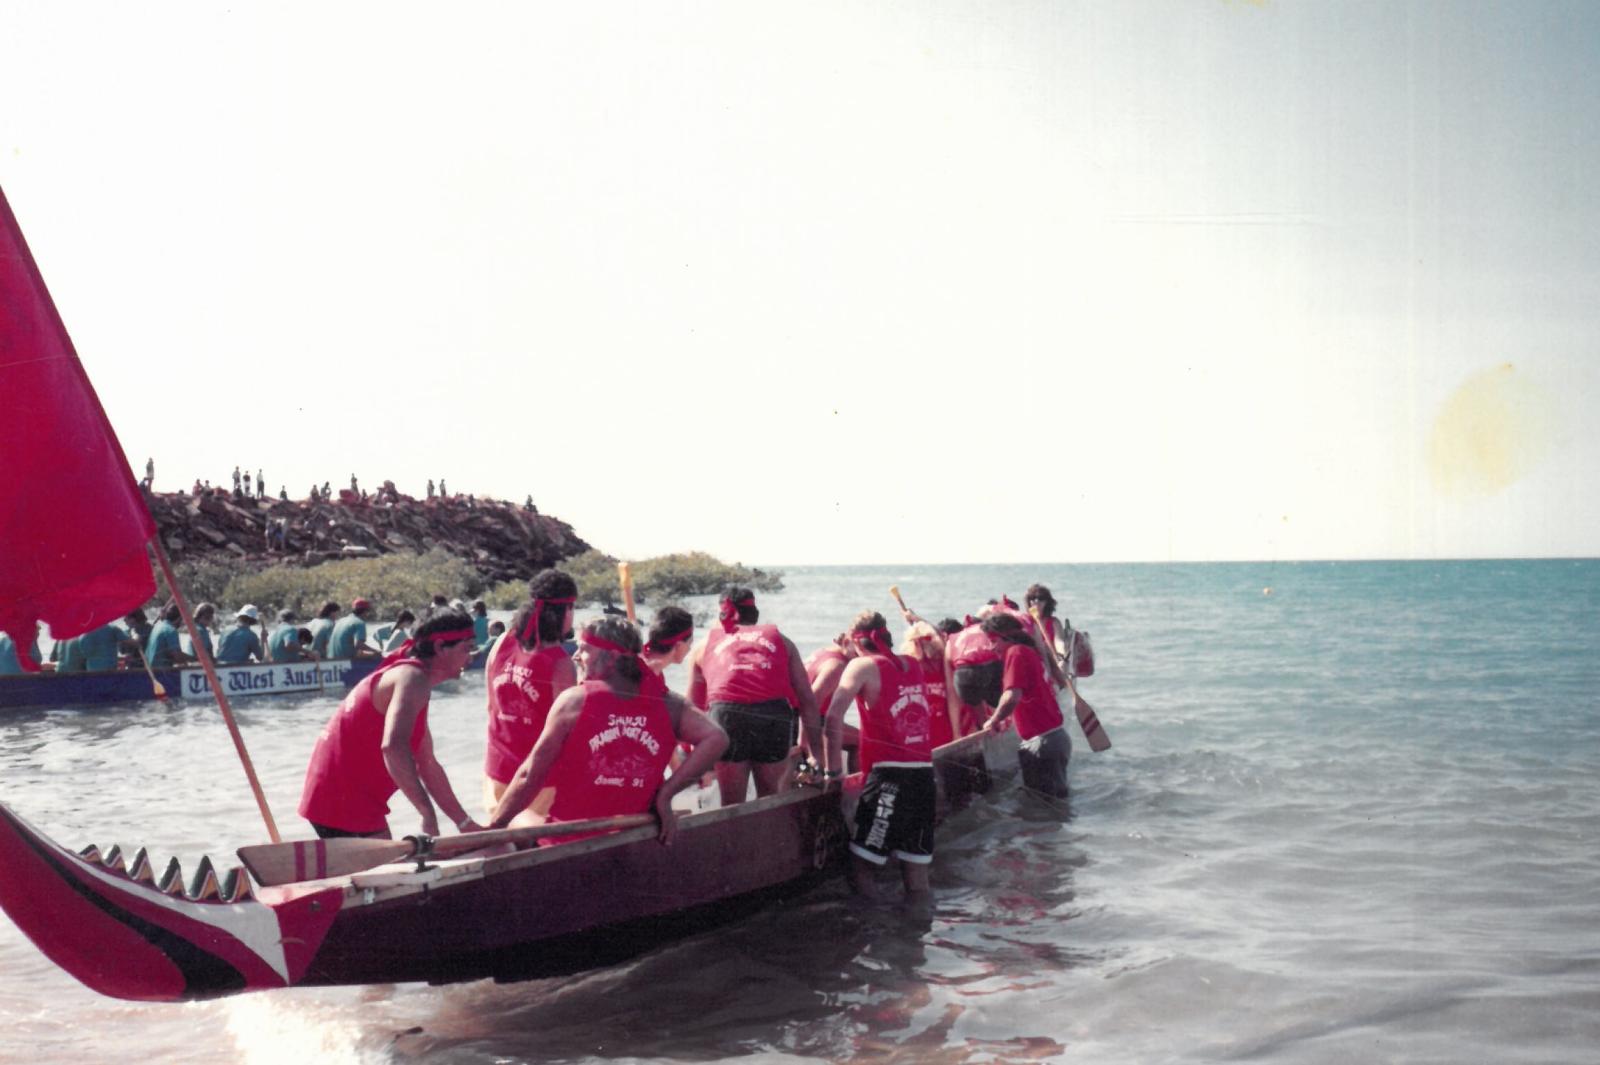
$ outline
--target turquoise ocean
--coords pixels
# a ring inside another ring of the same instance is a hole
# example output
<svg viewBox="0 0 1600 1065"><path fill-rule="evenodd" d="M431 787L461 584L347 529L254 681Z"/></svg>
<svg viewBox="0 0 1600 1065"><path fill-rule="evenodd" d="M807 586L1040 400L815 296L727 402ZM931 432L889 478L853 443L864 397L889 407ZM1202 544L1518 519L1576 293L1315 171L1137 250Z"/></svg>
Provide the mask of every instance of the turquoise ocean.
<svg viewBox="0 0 1600 1065"><path fill-rule="evenodd" d="M1070 621L1092 634L1099 670L1081 684L1115 744L1093 755L1076 733L1067 809L1012 791L985 799L947 825L938 841L932 921L852 899L841 881L619 966L530 984L296 990L179 1006L124 1003L96 996L53 967L10 923L0 918L0 1062L509 1062L1594 1062L1600 1035L1600 560L786 568L786 591L760 597L762 610L808 654L868 607L891 613L890 584L927 617L959 615L1038 580L1052 587ZM214 707L177 702L27 712L0 719L0 799L66 845L149 845L154 859L221 857L265 835ZM310 745L336 702L332 695L242 700L235 706L276 815L287 836L304 834L293 812ZM439 690L429 719L462 799L477 807L484 721L480 674Z"/></svg>

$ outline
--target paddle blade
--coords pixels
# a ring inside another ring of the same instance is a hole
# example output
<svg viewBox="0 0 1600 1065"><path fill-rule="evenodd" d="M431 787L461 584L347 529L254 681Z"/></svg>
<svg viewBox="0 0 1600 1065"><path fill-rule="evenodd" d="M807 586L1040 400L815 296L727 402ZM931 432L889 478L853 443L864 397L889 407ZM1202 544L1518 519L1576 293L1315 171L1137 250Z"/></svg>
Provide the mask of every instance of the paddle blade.
<svg viewBox="0 0 1600 1065"><path fill-rule="evenodd" d="M272 886L346 875L410 857L415 849L412 841L363 838L335 838L246 846L238 849L237 855L259 885Z"/></svg>
<svg viewBox="0 0 1600 1065"><path fill-rule="evenodd" d="M1092 707L1087 701L1075 693L1075 712L1080 726L1091 749L1096 752L1103 752L1111 747L1111 742Z"/></svg>

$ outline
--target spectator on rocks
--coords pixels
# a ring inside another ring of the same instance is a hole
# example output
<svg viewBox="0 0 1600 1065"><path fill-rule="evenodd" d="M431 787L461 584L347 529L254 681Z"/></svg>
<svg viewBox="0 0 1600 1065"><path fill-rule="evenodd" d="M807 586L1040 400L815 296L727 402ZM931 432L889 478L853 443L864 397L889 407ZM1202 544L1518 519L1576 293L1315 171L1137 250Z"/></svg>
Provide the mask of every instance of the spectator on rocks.
<svg viewBox="0 0 1600 1065"><path fill-rule="evenodd" d="M265 489L262 471L258 468L256 476L256 494L257 498L264 498L264 493Z"/></svg>

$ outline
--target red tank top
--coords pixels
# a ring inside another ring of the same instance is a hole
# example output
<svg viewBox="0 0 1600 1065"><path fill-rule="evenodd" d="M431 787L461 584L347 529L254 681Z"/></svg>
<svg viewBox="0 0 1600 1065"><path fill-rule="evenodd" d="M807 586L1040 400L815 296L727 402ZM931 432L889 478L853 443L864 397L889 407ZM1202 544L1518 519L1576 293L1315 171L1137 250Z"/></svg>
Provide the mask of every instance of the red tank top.
<svg viewBox="0 0 1600 1065"><path fill-rule="evenodd" d="M700 665L706 681L708 702L754 704L780 699L797 706L797 699L790 682L788 652L783 637L774 625L758 624L737 627L731 634L717 626L711 629Z"/></svg>
<svg viewBox="0 0 1600 1065"><path fill-rule="evenodd" d="M373 693L377 680L395 667L423 667L421 660L410 658L383 665L360 681L344 699L317 739L307 771L298 813L315 824L361 833L379 832L387 828L388 800L398 788L383 761L382 744L385 716L374 706ZM418 714L409 742L414 755L419 748L426 729L427 705Z"/></svg>
<svg viewBox="0 0 1600 1065"><path fill-rule="evenodd" d="M551 778L556 790L548 818L553 822L647 812L662 782L676 738L669 710L658 688L625 699L602 681L584 682L584 705L565 742ZM566 842L585 837L581 834L556 838L551 842Z"/></svg>
<svg viewBox="0 0 1600 1065"><path fill-rule="evenodd" d="M860 764L862 772L867 772L876 764L901 765L931 764L931 714L924 688L921 666L913 660L896 656L873 654L871 658L878 668L880 688L877 698L869 705L858 695L857 702L861 720Z"/></svg>
<svg viewBox="0 0 1600 1065"><path fill-rule="evenodd" d="M507 634L496 647L493 659L487 665L488 716L485 776L507 785L540 736L550 709L562 689L556 688L554 677L556 665L567 656L559 644L525 652L514 636Z"/></svg>
<svg viewBox="0 0 1600 1065"><path fill-rule="evenodd" d="M829 646L821 649L813 654L807 661L805 665L807 677L814 687L815 681L823 666L830 662L847 662L846 656L835 647ZM818 712L822 715L826 714L843 673L836 673L829 684L823 690L815 692Z"/></svg>
<svg viewBox="0 0 1600 1065"><path fill-rule="evenodd" d="M955 739L947 705L943 662L923 659L919 661L922 670L924 689L930 709L930 743L935 749Z"/></svg>
<svg viewBox="0 0 1600 1065"><path fill-rule="evenodd" d="M953 668L962 668L999 660L999 654L994 641L988 634L984 633L979 625L974 624L948 637L946 645L946 655Z"/></svg>
<svg viewBox="0 0 1600 1065"><path fill-rule="evenodd" d="M1019 737L1024 741L1063 725L1063 716L1053 690L1046 677L1044 664L1033 647L1008 643L1004 650L1002 685L1003 689L1018 689L1021 697L1014 711Z"/></svg>

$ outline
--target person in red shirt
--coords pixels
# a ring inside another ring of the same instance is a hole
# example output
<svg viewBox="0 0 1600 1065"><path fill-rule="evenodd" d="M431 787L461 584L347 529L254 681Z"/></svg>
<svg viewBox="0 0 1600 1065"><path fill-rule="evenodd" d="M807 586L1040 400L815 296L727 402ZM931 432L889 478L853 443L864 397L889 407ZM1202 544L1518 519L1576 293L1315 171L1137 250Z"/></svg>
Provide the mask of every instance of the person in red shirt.
<svg viewBox="0 0 1600 1065"><path fill-rule="evenodd" d="M920 620L911 626L898 649L899 653L916 661L922 671L925 691L932 715L931 724L931 742L935 749L956 739L961 734L960 699L952 701L947 693L944 637L927 621Z"/></svg>
<svg viewBox="0 0 1600 1065"><path fill-rule="evenodd" d="M838 775L843 716L853 698L861 716L861 761L867 775L856 813L851 845L852 879L857 891L870 898L874 893L871 871L895 857L901 864L902 881L909 900L927 899L936 807L936 786L932 764L931 713L925 693L922 666L915 660L895 655L884 618L876 611L859 614L850 631L860 653L846 667L826 714L823 766L825 778Z"/></svg>
<svg viewBox="0 0 1600 1065"><path fill-rule="evenodd" d="M721 598L719 622L689 656L690 698L695 705L707 708L711 719L729 735L729 746L716 768L722 806L744 802L753 775L758 798L782 791L801 750L815 754L821 745L820 717L796 646L773 625L760 623L753 591L734 586ZM796 710L805 736L803 749L793 747Z"/></svg>
<svg viewBox="0 0 1600 1065"><path fill-rule="evenodd" d="M670 843L677 830L671 798L709 770L728 745L722 730L655 679L639 656L643 644L636 628L623 618L601 617L583 626L576 655L585 681L558 696L536 745L515 773L490 819L492 829L507 826L549 781L556 785L548 822L562 822L642 812L653 809L660 822L662 843ZM690 744L690 755L663 781L671 749L678 740Z"/></svg>
<svg viewBox="0 0 1600 1065"><path fill-rule="evenodd" d="M318 738L307 771L299 813L309 821L319 837L362 836L389 838L388 800L399 789L420 813L422 834L437 837L439 829L435 803L462 833L479 829L456 798L445 771L435 756L426 717L432 688L460 676L473 652L472 622L466 615L444 614L422 624L413 640L352 688Z"/></svg>
<svg viewBox="0 0 1600 1065"><path fill-rule="evenodd" d="M828 645L814 653L805 661L805 670L819 715L825 713L830 703L847 663L857 656L856 645L847 633L841 633ZM843 742L851 772L858 770L859 732L855 726L843 725Z"/></svg>
<svg viewBox="0 0 1600 1065"><path fill-rule="evenodd" d="M561 641L570 630L577 588L574 580L562 571L551 569L538 573L530 583L530 601L515 614L507 634L496 645L485 667L488 718L485 762L484 803L487 810L494 809L507 785L542 733L547 716L558 695L578 682L575 667ZM541 795L531 804L534 824L547 811L552 795Z"/></svg>
<svg viewBox="0 0 1600 1065"><path fill-rule="evenodd" d="M1005 612L991 614L983 623L983 631L995 640L1002 664L1001 698L983 730L996 732L1014 713L1020 742L1018 756L1025 788L1062 800L1068 797L1067 768L1071 747L1062 714L1037 646L1036 636L1025 631L1015 616Z"/></svg>

